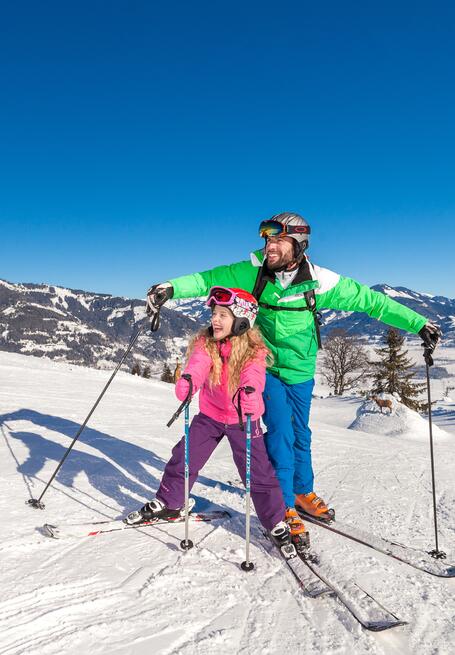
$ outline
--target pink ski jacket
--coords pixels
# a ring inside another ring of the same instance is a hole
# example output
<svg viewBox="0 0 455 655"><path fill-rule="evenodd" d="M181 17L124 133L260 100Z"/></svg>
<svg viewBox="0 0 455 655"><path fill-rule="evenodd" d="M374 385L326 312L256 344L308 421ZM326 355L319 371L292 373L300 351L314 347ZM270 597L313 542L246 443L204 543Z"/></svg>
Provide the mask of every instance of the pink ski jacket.
<svg viewBox="0 0 455 655"><path fill-rule="evenodd" d="M230 340L219 343L220 354L223 360L221 383L211 387L208 379L212 364L212 359L203 347L204 337L200 338L196 344L188 363L183 373L191 375L193 384L193 395L200 389L199 402L200 411L204 414L219 422L229 425L238 424L239 420L236 409L232 401L233 394L228 389L228 361L232 347ZM256 390L248 395L241 391L241 401L243 418L248 413L252 415L252 421L260 418L264 411L264 406L262 395L265 386L266 358L267 353L265 348L252 360L247 363L241 372L239 386L251 386ZM186 398L189 388L189 382L181 377L176 384L175 391L177 398L182 401Z"/></svg>

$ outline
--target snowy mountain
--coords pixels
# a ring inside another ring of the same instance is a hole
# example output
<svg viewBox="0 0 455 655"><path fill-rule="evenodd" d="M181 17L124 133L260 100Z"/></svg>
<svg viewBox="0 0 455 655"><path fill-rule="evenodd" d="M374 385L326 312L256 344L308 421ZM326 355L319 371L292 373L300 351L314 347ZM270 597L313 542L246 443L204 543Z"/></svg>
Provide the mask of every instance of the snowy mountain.
<svg viewBox="0 0 455 655"><path fill-rule="evenodd" d="M444 337L444 344L455 343L455 299L451 299L441 296L433 296L408 289L404 287L392 287L386 284L379 284L372 287L373 290L381 292L402 304L427 317L441 327ZM324 325L321 330L322 334L326 333L335 328L343 329L352 334L379 337L387 330L386 326L364 314L357 313L337 312L325 309L322 313L324 320Z"/></svg>
<svg viewBox="0 0 455 655"><path fill-rule="evenodd" d="M164 361L172 363L184 353L189 336L209 320L209 312L202 299L170 301L162 311L161 325L158 334L151 334L147 328L148 320L145 316L144 301L140 299L131 299L42 284L15 284L0 280L0 350L36 355L99 368L110 367L119 360L135 329L143 324L146 328L134 351L134 359L151 366L153 375L160 372ZM455 300L416 292L402 287L394 288L383 284L373 287L437 322L442 327L445 345L455 344ZM335 328L341 328L369 339L381 336L387 327L363 314L323 310L323 336ZM131 357L128 366L133 362Z"/></svg>
<svg viewBox="0 0 455 655"><path fill-rule="evenodd" d="M149 365L154 373L161 372L163 361L173 362L185 349L188 336L196 331L199 325L194 319L182 313L163 307L159 332L155 334L149 331L143 300L106 295L42 284L13 284L0 279L0 350L48 357L52 359L102 368L109 367L119 360L133 333L141 326L145 328L134 349L134 359ZM127 364L132 364L133 356Z"/></svg>
<svg viewBox="0 0 455 655"><path fill-rule="evenodd" d="M205 324L209 322L211 314L210 310L205 304L205 298L198 298L194 299L189 299L169 300L166 306L194 319L203 324Z"/></svg>

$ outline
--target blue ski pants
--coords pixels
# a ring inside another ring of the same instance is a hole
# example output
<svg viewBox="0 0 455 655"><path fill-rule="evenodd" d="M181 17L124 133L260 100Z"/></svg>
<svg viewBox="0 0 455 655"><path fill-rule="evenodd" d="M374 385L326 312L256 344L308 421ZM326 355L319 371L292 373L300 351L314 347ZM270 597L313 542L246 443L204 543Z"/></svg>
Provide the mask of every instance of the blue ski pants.
<svg viewBox="0 0 455 655"><path fill-rule="evenodd" d="M264 394L265 412L263 420L267 428L264 438L267 452L274 468L282 490L286 507L294 507L295 495L313 491L313 483L314 479L311 456L311 431L309 427L309 418L314 379L299 384L286 384L274 375L267 373Z"/></svg>

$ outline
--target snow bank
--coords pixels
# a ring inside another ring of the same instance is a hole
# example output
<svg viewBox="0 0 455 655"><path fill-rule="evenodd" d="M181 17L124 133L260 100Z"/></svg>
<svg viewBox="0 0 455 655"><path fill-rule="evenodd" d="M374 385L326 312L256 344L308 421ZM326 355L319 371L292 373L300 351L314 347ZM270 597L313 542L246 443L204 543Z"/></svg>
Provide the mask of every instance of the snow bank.
<svg viewBox="0 0 455 655"><path fill-rule="evenodd" d="M383 400L390 400L392 404L392 410L385 408L381 409L374 400L367 400L358 407L356 419L349 425L349 429L375 434L421 441L429 439L429 427L428 418L421 415L405 406L390 394L382 394L378 396ZM433 423L433 437L438 440L445 440L449 438L449 434L441 429Z"/></svg>

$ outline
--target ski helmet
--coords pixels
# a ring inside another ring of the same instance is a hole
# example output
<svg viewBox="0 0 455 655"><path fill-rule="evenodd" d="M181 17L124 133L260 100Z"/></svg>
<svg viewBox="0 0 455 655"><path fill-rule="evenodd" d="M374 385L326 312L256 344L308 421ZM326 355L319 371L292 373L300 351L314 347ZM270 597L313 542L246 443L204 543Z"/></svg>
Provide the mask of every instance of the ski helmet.
<svg viewBox="0 0 455 655"><path fill-rule="evenodd" d="M258 311L258 303L254 296L250 293L242 289L234 288L228 288L219 286L215 286L210 289L206 304L209 308L215 305L224 306L231 311L234 316L234 321L231 332L231 336L240 336L253 327Z"/></svg>
<svg viewBox="0 0 455 655"><path fill-rule="evenodd" d="M304 218L296 213L288 212L285 212L274 215L270 219L263 221L260 225L259 232L260 236L266 239L271 236L289 237L293 239L294 253L294 257L297 262L302 261L305 250L309 247L309 236L311 232L310 226Z"/></svg>

